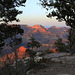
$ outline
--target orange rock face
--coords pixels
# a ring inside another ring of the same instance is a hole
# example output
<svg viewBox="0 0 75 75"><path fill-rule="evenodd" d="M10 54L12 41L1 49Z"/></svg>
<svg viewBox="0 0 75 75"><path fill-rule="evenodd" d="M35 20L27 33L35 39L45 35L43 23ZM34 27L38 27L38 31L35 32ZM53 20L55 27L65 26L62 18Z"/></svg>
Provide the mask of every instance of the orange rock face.
<svg viewBox="0 0 75 75"><path fill-rule="evenodd" d="M53 53L59 53L55 50L57 49L52 49Z"/></svg>
<svg viewBox="0 0 75 75"><path fill-rule="evenodd" d="M17 54L17 55L19 59L24 58L26 53L24 52L26 52L26 48L24 46L20 46L22 47L19 47Z"/></svg>
<svg viewBox="0 0 75 75"><path fill-rule="evenodd" d="M11 63L13 63L15 60L15 53L13 51L11 54L5 55L1 57L0 58L0 66L1 68L4 64L4 62L9 63L8 58L9 58ZM26 48L23 46L20 47L16 50L18 59L21 59L27 57L28 55L26 52Z"/></svg>

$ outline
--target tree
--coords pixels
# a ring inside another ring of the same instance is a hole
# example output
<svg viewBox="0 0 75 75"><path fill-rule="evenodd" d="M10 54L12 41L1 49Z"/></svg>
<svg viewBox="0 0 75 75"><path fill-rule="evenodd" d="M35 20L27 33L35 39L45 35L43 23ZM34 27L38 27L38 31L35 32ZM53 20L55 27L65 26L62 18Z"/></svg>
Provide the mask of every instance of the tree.
<svg viewBox="0 0 75 75"><path fill-rule="evenodd" d="M1 21L0 28L0 48L1 50L4 45L9 46L10 46L15 49L15 60L17 61L17 52L16 53L17 45L19 45L22 41L22 39L17 37L17 35L20 35L18 34L22 35L23 31L23 28L22 30L20 25L8 25L8 22L17 21L18 23L19 19L16 18L18 14L21 14L22 12L23 11L19 11L17 8L17 7L24 6L24 2L25 4L26 0L0 0L0 23ZM8 67L6 63L5 65L7 66L3 68L5 69L6 67L7 69L5 72L8 70L10 70L8 72L9 74L7 75L14 75L12 72L14 71L12 70L15 70L15 75L17 75L19 75L17 73L19 72L18 67L17 63L18 64L18 62L17 62L16 63L16 67L15 65L16 69L15 68L13 69L13 67L10 68L10 67L11 66L9 62L9 66ZM9 61L10 62L10 60L7 54L7 57ZM26 73L21 73L21 75L23 74L23 75L27 73L24 71ZM23 72L24 69L20 70ZM25 68L24 66L23 68ZM11 68L11 72L10 71Z"/></svg>
<svg viewBox="0 0 75 75"><path fill-rule="evenodd" d="M22 12L23 11L19 11L16 7L24 6L24 2L25 4L26 0L0 0L0 22L5 22L6 23L11 22L17 20L15 21L19 21L20 20L16 18L18 14L21 14Z"/></svg>
<svg viewBox="0 0 75 75"><path fill-rule="evenodd" d="M67 39L68 39L67 44L69 50L72 55L74 51L75 52L74 50L75 46L75 29L71 28L68 30L68 34Z"/></svg>
<svg viewBox="0 0 75 75"><path fill-rule="evenodd" d="M45 8L48 10L46 11L50 11L48 15L46 16L49 18L54 17L58 17L56 19L59 21L65 21L67 26L70 26L71 28L75 28L75 0L39 0L41 1L41 5Z"/></svg>
<svg viewBox="0 0 75 75"><path fill-rule="evenodd" d="M30 56L30 60L28 61L29 65L30 69L31 68L36 64L34 58L36 55L36 51L34 51L34 48L38 48L42 45L37 41L36 41L34 37L31 37L30 40L31 41L27 43L27 50L26 51L29 55Z"/></svg>
<svg viewBox="0 0 75 75"><path fill-rule="evenodd" d="M34 58L36 54L37 53L33 50L35 47L38 48L42 45L40 43L34 39L34 37L31 37L30 40L31 41L27 43L27 49L28 47L27 52L34 61Z"/></svg>
<svg viewBox="0 0 75 75"><path fill-rule="evenodd" d="M61 38L59 38L59 40L58 38L54 44L56 48L56 51L61 52L66 52L66 45L63 43Z"/></svg>
<svg viewBox="0 0 75 75"><path fill-rule="evenodd" d="M3 46L8 46L6 47L10 46L12 50L13 48L14 50L15 58L16 64L15 68L16 67L15 71L16 69L16 75L17 73L17 66L18 68L17 63L18 65L17 59L18 61L17 55L17 50L16 52L17 48L17 47L20 43L21 45L22 39L21 37L17 37L18 35L22 35L24 31L23 32L23 28L22 30L20 25L11 25L1 24L0 26L0 30L1 34L0 32L1 36L0 47L2 49ZM9 52L7 53L6 51L7 59L9 62L9 66L8 68L7 64L5 60L4 63L7 68L7 69L11 66L12 62L11 61L11 57L8 56ZM0 51L1 51L2 50L0 50ZM1 54L1 53L0 52L0 54Z"/></svg>
<svg viewBox="0 0 75 75"><path fill-rule="evenodd" d="M30 42L27 43L27 46L28 48L32 48L33 51L33 48L37 47L38 48L42 45L38 42L32 37L30 39Z"/></svg>
<svg viewBox="0 0 75 75"><path fill-rule="evenodd" d="M17 37L18 34L22 35L24 31L23 32L23 28L22 30L20 25L11 25L1 24L0 27L0 36L1 34L0 39L0 52L3 48L1 47L6 46L11 46L13 49L13 46L18 45L20 42L21 44L22 39Z"/></svg>
<svg viewBox="0 0 75 75"><path fill-rule="evenodd" d="M21 14L23 12L18 10L17 9L16 7L24 6L24 3L27 1L25 0L0 0L0 22L3 24L0 24L0 52L2 48L5 44L5 42L3 42L9 38L10 40L10 37L13 37L22 32L24 31L20 28L19 24L17 28L17 26L15 27L7 25L8 22L11 22L16 20L18 23L19 19L16 18L18 14ZM10 44L8 45L11 45L11 41ZM18 30L18 31L17 32L17 30ZM7 42L6 41L6 43L7 43Z"/></svg>
<svg viewBox="0 0 75 75"><path fill-rule="evenodd" d="M0 24L0 51L5 44L4 40L5 41L5 39L7 39L17 34L21 33L21 31L23 31L22 29L20 29L20 26L18 25L17 30L16 27L10 26L7 25L8 22L11 22L16 20L16 21L19 21L19 19L16 18L18 14L21 14L23 12L18 10L18 11L16 7L24 6L24 4L26 2L26 0L0 0L0 21L2 24ZM19 29L19 31L17 31ZM3 23L2 22L3 22ZM16 30L15 29L16 29Z"/></svg>

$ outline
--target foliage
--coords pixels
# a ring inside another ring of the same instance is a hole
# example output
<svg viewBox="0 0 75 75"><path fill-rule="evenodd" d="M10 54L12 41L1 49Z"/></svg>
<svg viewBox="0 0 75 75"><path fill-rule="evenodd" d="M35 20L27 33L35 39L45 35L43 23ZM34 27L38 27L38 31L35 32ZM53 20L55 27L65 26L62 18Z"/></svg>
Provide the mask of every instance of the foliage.
<svg viewBox="0 0 75 75"><path fill-rule="evenodd" d="M0 0L0 22L5 22L6 23L11 22L17 20L15 21L19 21L20 20L16 18L17 15L22 13L22 11L19 11L16 7L24 6L24 3L27 1L25 0Z"/></svg>
<svg viewBox="0 0 75 75"><path fill-rule="evenodd" d="M31 46L32 49L36 47L38 48L42 45L40 43L36 41L32 36L30 39L30 42L27 43L27 47L30 48Z"/></svg>
<svg viewBox="0 0 75 75"><path fill-rule="evenodd" d="M32 59L33 57L33 61L35 56L36 56L36 52L32 50L28 49L26 51L29 55Z"/></svg>
<svg viewBox="0 0 75 75"><path fill-rule="evenodd" d="M32 37L30 38L30 42L27 43L27 45L28 49L26 50L27 52L34 61L34 58L36 54L36 52L32 50L34 49L32 48L36 48L34 47L38 48L42 45L38 42Z"/></svg>
<svg viewBox="0 0 75 75"><path fill-rule="evenodd" d="M14 49L14 53L15 53L15 61L16 61L16 65L15 68L11 66L12 63L11 62L12 59L9 58L8 53L6 52L7 55L7 61L4 61L4 64L6 67L3 68L4 69L4 72L6 71L6 72L8 72L8 74L5 74L5 75L9 75L9 74L16 75L19 72L17 70L18 70L18 65L17 64L19 63L17 62L18 58L17 58L17 53L16 50L18 45L21 44L22 41L22 38L21 37L17 37L17 35L22 35L24 31L23 31L23 29L22 30L20 25L7 25L7 24L2 24L0 25L0 34L1 35L0 38L1 40L0 40L0 51L1 51L1 49L3 49L4 46L9 46ZM9 65L8 66L6 62L9 61ZM5 43L3 44L3 43ZM10 68L12 68L10 69ZM2 75L4 74L4 73ZM21 67L20 67L21 68ZM3 70L2 70L3 71ZM8 71L9 70L9 71ZM12 73L13 73L13 74Z"/></svg>
<svg viewBox="0 0 75 75"><path fill-rule="evenodd" d="M17 71L15 67L16 66L9 65L11 64L6 64L6 66L2 68L0 68L0 75L26 75L27 70L28 70L27 66L25 66L25 63L21 60L17 62Z"/></svg>
<svg viewBox="0 0 75 75"><path fill-rule="evenodd" d="M3 46L9 46L13 47L20 44L22 41L22 39L17 37L18 34L22 35L24 31L22 30L24 29L21 29L20 25L11 25L1 24L0 27L0 36L1 34L0 39L0 52Z"/></svg>
<svg viewBox="0 0 75 75"><path fill-rule="evenodd" d="M17 54L16 50L18 45L21 44L22 40L22 38L21 37L17 37L17 35L22 35L24 31L23 32L23 28L22 30L20 25L10 25L4 24L0 24L0 36L1 34L0 38L0 52L1 52L1 50L2 50L4 46L9 46L14 49L15 53L15 60L17 61L18 57L17 59ZM9 66L11 65L11 59L9 57L7 52L6 51L7 57L8 62L9 60ZM8 65L7 64L6 61L5 60L4 65ZM10 68L8 67L6 66L7 69ZM15 67L17 67L16 65ZM16 69L16 71L17 71L17 70ZM1 54L1 53L0 53L0 54ZM16 62L16 63L17 63L17 62Z"/></svg>
<svg viewBox="0 0 75 75"><path fill-rule="evenodd" d="M22 28L18 25L13 25L11 26L6 24L9 22L16 21L14 20L18 21L20 20L16 18L18 14L21 14L23 12L18 10L17 11L17 7L24 6L24 2L25 4L26 0L0 0L0 22L3 24L0 24L0 52L2 48L5 44L6 45L13 46L14 44L17 45L22 42L18 42L18 41L22 41L21 38L17 38L16 35L18 34L22 34L23 33L23 29L20 29ZM15 44L15 42L16 42L16 43Z"/></svg>
<svg viewBox="0 0 75 75"><path fill-rule="evenodd" d="M10 47L14 48L15 52L15 55L16 65L14 69L12 65L11 67L11 63L9 63L9 65L6 64L6 62L4 62L5 66L6 67L2 68L3 71L1 75L25 75L26 74L25 67L23 62L21 62L21 67L19 63L19 66L17 60L17 55L16 48L17 50L17 45L21 44L22 40L23 39L16 36L21 35L22 35L24 31L22 30L24 29L21 29L20 25L8 25L7 26L8 22L17 21L18 23L19 19L15 18L18 17L16 16L22 13L22 11L19 11L17 8L17 7L24 6L24 3L27 1L25 0L0 0L0 20L1 24L0 25L0 52L3 46L12 46ZM10 62L10 60L7 54L7 58L9 61ZM1 68L0 70L1 72ZM4 69L6 70L3 70Z"/></svg>
<svg viewBox="0 0 75 75"><path fill-rule="evenodd" d="M61 38L59 38L59 40L58 38L54 44L56 48L56 51L63 52L67 51L66 50L66 45L63 43Z"/></svg>
<svg viewBox="0 0 75 75"><path fill-rule="evenodd" d="M49 11L49 14L46 16L49 18L54 17L58 17L56 19L59 21L65 21L67 25L73 28L75 28L75 0L39 0L41 1L41 5L48 10L46 11Z"/></svg>

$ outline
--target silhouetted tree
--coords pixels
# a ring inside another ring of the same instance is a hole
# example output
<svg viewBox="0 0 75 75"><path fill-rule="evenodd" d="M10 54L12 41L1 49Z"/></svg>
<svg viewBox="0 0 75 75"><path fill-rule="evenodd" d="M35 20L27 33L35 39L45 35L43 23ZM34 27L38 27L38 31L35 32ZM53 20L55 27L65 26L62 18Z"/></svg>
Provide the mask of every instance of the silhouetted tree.
<svg viewBox="0 0 75 75"><path fill-rule="evenodd" d="M75 28L75 0L39 0L41 1L41 5L48 10L46 11L49 11L49 14L47 16L48 18L55 17L57 17L55 18L59 21L65 21L67 26L70 26L71 28Z"/></svg>
<svg viewBox="0 0 75 75"><path fill-rule="evenodd" d="M11 22L17 20L15 21L19 21L20 20L16 18L17 15L22 13L22 11L19 11L16 7L24 6L24 3L27 1L25 0L0 0L0 22L5 22L6 23Z"/></svg>
<svg viewBox="0 0 75 75"><path fill-rule="evenodd" d="M15 56L16 66L14 67L16 67L15 71L16 75L18 71L18 64L17 66L18 62L17 63L18 58L17 55L17 51L16 51L18 47L17 47L20 43L21 45L22 39L21 37L17 37L18 35L22 35L24 31L23 32L23 28L22 30L20 25L8 25L2 24L0 25L1 31L0 29L1 35L1 37L2 41L0 45L1 50L3 46L9 46L13 49L14 49ZM6 61L4 62L8 70L11 65L11 59L8 55L8 53L6 53L7 55L7 59L9 62L9 63L8 67ZM2 44L3 41L4 44ZM14 70L13 68L12 70ZM4 27L5 27L5 28L4 29ZM12 68L12 67L11 66L11 68ZM9 72L10 72L10 71L9 70ZM11 74L12 74L12 73L11 72Z"/></svg>
<svg viewBox="0 0 75 75"><path fill-rule="evenodd" d="M27 43L27 46L28 48L32 48L32 51L34 47L35 49L35 47L38 48L42 45L38 42L32 37L30 38L30 42Z"/></svg>
<svg viewBox="0 0 75 75"><path fill-rule="evenodd" d="M28 60L29 66L27 67L31 68L36 64L34 58L36 55L36 51L34 51L34 48L39 48L41 45L39 42L34 39L34 37L31 37L30 40L31 41L27 43L27 48L26 52L29 54L30 58L29 62Z"/></svg>
<svg viewBox="0 0 75 75"><path fill-rule="evenodd" d="M58 38L54 44L56 48L56 51L61 52L66 52L66 45L63 43L61 38L59 38L59 40Z"/></svg>
<svg viewBox="0 0 75 75"><path fill-rule="evenodd" d="M5 45L5 42L4 41L5 41L5 39L7 39L17 34L21 33L24 30L20 29L20 26L18 25L18 27L15 27L15 26L13 27L13 26L9 26L9 25L7 25L8 22L17 21L18 23L19 19L16 18L17 17L17 15L21 14L22 13L22 11L19 11L19 9L17 9L16 7L25 6L24 4L26 2L26 0L0 0L0 21L2 24L0 24L0 52L3 46ZM11 45L11 42L10 45ZM20 30L19 29L20 29ZM17 30L18 30L18 31ZM7 43L6 44L7 44Z"/></svg>
<svg viewBox="0 0 75 75"><path fill-rule="evenodd" d="M0 49L2 49L2 47L6 45L6 46L10 46L15 49L15 58L17 62L17 51L16 53L17 45L19 45L22 41L22 39L17 37L17 35L21 34L20 35L23 33L23 29L21 29L20 25L8 25L7 26L8 22L17 21L18 23L19 19L15 18L18 17L16 16L22 13L22 11L19 11L17 8L17 7L24 6L24 2L25 4L26 0L0 0L0 23L1 21L0 28ZM18 73L20 70L21 69L18 70L18 65L17 64L19 63L16 62L16 67L15 65L16 69L14 68L13 70L13 67L9 67L11 66L10 63L8 67L7 63L6 66L4 69L7 68L5 71L5 73L8 69L8 74L6 75L15 75L13 74L18 75L20 74ZM25 73L21 73L21 75L27 74L26 73L25 71ZM10 62L9 56L8 58L8 54L7 56L7 57ZM23 69L21 71L23 72L24 69L20 68ZM15 73L13 73L14 71L15 69ZM23 63L22 65L24 65ZM10 70L11 68L11 72Z"/></svg>
<svg viewBox="0 0 75 75"><path fill-rule="evenodd" d="M0 24L0 52L1 50L3 45L5 44L4 40L9 38L17 34L22 32L23 30L19 28L21 27L18 25L18 27L8 26L7 23L9 22L16 21L14 20L18 21L20 20L16 18L18 14L21 14L22 12L23 11L19 11L16 7L24 6L24 3L27 1L25 0L0 0L0 22L3 24ZM16 30L20 29L19 31ZM11 43L10 44L11 46Z"/></svg>
<svg viewBox="0 0 75 75"><path fill-rule="evenodd" d="M20 35L18 34L22 35L24 31L23 32L23 28L22 30L20 25L11 25L1 24L0 27L0 36L1 34L0 39L0 52L3 46L11 46L11 47L15 46L15 42L17 46L19 42L20 44L22 40L22 39L17 37L17 35Z"/></svg>
<svg viewBox="0 0 75 75"><path fill-rule="evenodd" d="M36 52L33 50L35 47L38 48L42 45L39 43L39 42L34 39L34 37L31 37L30 40L31 41L27 43L27 48L28 46L27 52L34 61L34 56L35 58Z"/></svg>
<svg viewBox="0 0 75 75"><path fill-rule="evenodd" d="M72 55L74 51L75 52L74 50L75 46L75 29L71 28L68 30L68 34L67 39L68 37L67 45L69 50Z"/></svg>

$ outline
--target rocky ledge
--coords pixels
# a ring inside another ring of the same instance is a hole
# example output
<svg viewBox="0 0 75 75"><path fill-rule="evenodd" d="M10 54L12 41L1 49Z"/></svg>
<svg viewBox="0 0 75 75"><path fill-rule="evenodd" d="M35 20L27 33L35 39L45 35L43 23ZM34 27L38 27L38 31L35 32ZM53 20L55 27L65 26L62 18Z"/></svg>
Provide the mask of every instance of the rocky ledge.
<svg viewBox="0 0 75 75"><path fill-rule="evenodd" d="M29 74L26 75L75 75L75 53L74 55L70 55L70 53L54 53L50 54L47 54L43 56L43 58L49 60L49 61L44 64L48 67L42 69L38 68L40 69L34 69L27 73Z"/></svg>

